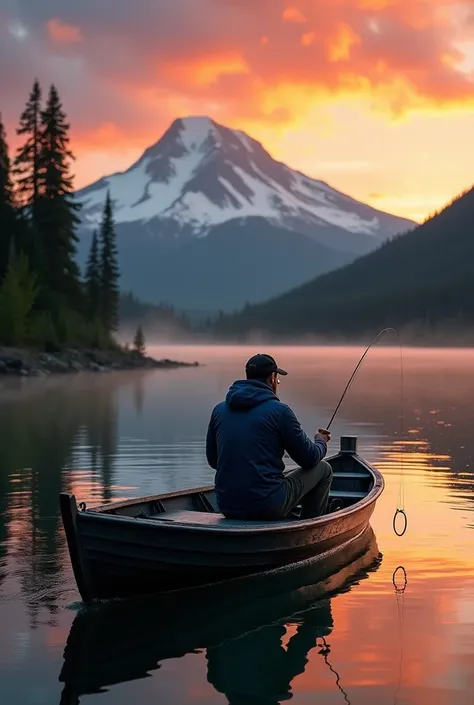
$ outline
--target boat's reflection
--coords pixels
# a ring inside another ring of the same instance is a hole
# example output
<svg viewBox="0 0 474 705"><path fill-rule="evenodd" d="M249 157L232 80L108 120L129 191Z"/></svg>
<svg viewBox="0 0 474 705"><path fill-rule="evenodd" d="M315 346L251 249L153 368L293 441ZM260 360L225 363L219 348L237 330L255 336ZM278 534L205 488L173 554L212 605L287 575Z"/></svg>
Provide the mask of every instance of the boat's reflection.
<svg viewBox="0 0 474 705"><path fill-rule="evenodd" d="M104 604L86 609L78 614L73 622L64 653L64 663L58 680L64 683L61 705L76 705L82 695L100 692L108 686L145 677L164 660L205 649L208 667L208 681L234 705L262 704L273 705L289 698L293 679L305 670L309 651L317 646L327 662L330 649L324 638L332 632L331 595L350 589L380 566L381 558L373 531L370 526L361 536L322 560L308 561L281 572L229 581L225 584L132 600ZM281 644L288 622L297 626L286 648ZM342 689L334 669L336 684Z"/></svg>

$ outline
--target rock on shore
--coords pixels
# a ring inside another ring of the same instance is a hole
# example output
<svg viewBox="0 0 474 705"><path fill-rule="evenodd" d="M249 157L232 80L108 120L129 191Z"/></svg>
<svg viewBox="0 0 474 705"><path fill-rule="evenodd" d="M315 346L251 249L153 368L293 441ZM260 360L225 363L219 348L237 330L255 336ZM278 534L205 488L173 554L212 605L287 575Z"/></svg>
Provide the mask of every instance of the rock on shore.
<svg viewBox="0 0 474 705"><path fill-rule="evenodd" d="M0 348L0 375L33 376L39 377L55 373L76 373L84 371L95 372L104 372L118 370L132 370L160 368L169 369L179 367L199 366L197 362L192 363L173 361L168 359L156 360L146 356L142 356L136 352L122 349L110 350L84 349L66 349L53 353L15 348Z"/></svg>

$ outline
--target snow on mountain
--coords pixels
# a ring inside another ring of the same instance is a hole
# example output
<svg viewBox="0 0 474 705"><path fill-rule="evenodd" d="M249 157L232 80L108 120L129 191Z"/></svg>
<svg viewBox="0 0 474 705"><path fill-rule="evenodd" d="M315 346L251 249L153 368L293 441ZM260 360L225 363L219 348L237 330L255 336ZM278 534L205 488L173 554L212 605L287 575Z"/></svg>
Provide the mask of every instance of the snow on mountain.
<svg viewBox="0 0 474 705"><path fill-rule="evenodd" d="M227 128L206 117L190 117L175 120L160 140L145 151L141 158L126 171L108 176L78 192L78 199L83 205L81 215L84 226L95 227L100 220L106 192L110 188L117 225L139 223L159 233L161 221L171 223L174 236L178 237L181 231L199 237L206 236L213 227L236 219L262 217L275 226L302 233L336 249L361 254L374 248L382 241L396 233L414 227L412 222L383 213L356 201L318 180L312 179L274 160L257 141L240 131ZM328 241L328 225L332 234Z"/></svg>
<svg viewBox="0 0 474 705"><path fill-rule="evenodd" d="M168 301L181 309L234 310L249 302L258 302L278 295L308 280L349 263L359 256L371 251L390 236L413 227L411 222L383 213L350 198L321 181L312 179L274 160L259 143L241 131L227 128L206 117L176 119L159 141L148 149L128 170L105 177L77 193L82 206L78 260L83 267L90 247L92 230L100 221L108 189L114 203L121 287L150 302Z"/></svg>

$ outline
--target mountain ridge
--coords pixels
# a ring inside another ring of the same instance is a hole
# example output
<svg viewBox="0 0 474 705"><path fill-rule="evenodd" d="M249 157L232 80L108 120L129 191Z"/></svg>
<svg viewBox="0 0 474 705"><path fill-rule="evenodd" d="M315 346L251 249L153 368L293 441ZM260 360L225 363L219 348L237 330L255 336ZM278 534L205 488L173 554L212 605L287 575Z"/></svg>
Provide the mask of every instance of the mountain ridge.
<svg viewBox="0 0 474 705"><path fill-rule="evenodd" d="M384 213L339 192L322 181L308 177L271 157L261 143L242 132L219 124L204 116L176 119L157 142L144 150L140 157L127 170L104 177L77 192L77 198L82 205L81 213L82 223L79 251L81 263L85 258L91 230L99 225L106 193L110 189L118 235L128 252L134 246L157 261L156 294L152 282L143 289L137 260L133 269L125 256L119 256L126 287L147 300L167 300L176 305L195 306L197 297L206 308L210 297L189 287L179 304L171 290L160 284L163 257L186 289L187 270L192 270L192 262L187 263L186 247L196 241L204 242L214 231L238 233L234 225L238 222L251 229L257 250L261 250L257 225L262 218L279 234L286 231L289 242L304 242L294 234L302 235L314 244L313 253L306 252L314 261L313 275L321 273L372 250L397 233L414 227L414 222ZM221 297L226 309L244 302L229 291L216 292L214 298ZM217 272L224 262L203 246L211 260L211 267ZM307 278L308 270L301 273L301 282ZM297 257L293 266L300 266Z"/></svg>
<svg viewBox="0 0 474 705"><path fill-rule="evenodd" d="M470 237L474 217L474 187L461 194L437 214L406 235L397 237L357 260L296 287L263 303L252 306L232 316L225 317L216 324L216 334L239 336L248 335L252 330L283 337L312 334L330 336L342 334L350 336L373 333L385 326L417 326L425 332L441 323L457 324L460 328L474 325L474 275L471 270L474 257L474 238Z"/></svg>

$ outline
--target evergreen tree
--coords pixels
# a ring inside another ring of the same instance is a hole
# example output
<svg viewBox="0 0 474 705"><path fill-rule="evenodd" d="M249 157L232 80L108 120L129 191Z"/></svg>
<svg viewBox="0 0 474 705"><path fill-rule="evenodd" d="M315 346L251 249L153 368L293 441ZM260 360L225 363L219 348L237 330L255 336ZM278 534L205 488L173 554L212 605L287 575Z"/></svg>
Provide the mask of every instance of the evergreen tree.
<svg viewBox="0 0 474 705"><path fill-rule="evenodd" d="M118 326L119 294L118 282L119 276L119 271L117 257L116 239L111 197L109 191L107 193L100 233L101 243L100 270L101 279L100 298L101 320L105 328L109 331L117 330Z"/></svg>
<svg viewBox="0 0 474 705"><path fill-rule="evenodd" d="M39 196L37 212L37 224L39 232L44 266L44 282L48 291L48 305L55 316L60 308L65 309L80 310L82 305L78 266L75 260L77 238L76 227L80 221L75 212L81 207L72 200L73 180L70 170L70 162L74 158L69 148L69 127L56 88L52 84L46 106L41 115L39 171Z"/></svg>
<svg viewBox="0 0 474 705"><path fill-rule="evenodd" d="M35 276L30 270L27 256L21 253L9 266L0 289L0 342L12 345L18 345L26 342L31 314L36 295L36 287Z"/></svg>
<svg viewBox="0 0 474 705"><path fill-rule="evenodd" d="M86 268L85 284L86 306L86 312L89 319L94 319L100 315L100 300L101 276L97 232L94 231L88 260Z"/></svg>
<svg viewBox="0 0 474 705"><path fill-rule="evenodd" d="M41 143L40 129L41 117L41 90L38 80L35 80L28 102L20 118L20 125L17 131L17 135L26 136L26 142L18 150L14 167L14 173L17 177L17 189L20 206L30 207L29 212L31 219L36 220L36 209L40 194L40 182L39 178Z"/></svg>
<svg viewBox="0 0 474 705"><path fill-rule="evenodd" d="M142 328L141 324L139 324L136 331L134 338L133 345L134 350L141 356L145 356L146 352L145 336Z"/></svg>
<svg viewBox="0 0 474 705"><path fill-rule="evenodd" d="M0 113L0 283L5 274L10 260L14 251L14 243L15 213L13 203L13 190L10 172L10 162L4 127Z"/></svg>

